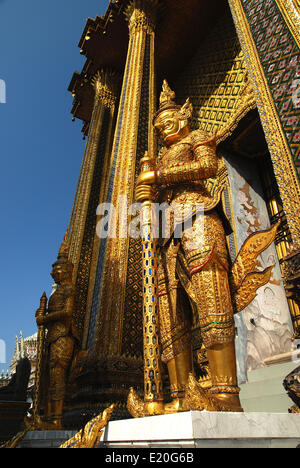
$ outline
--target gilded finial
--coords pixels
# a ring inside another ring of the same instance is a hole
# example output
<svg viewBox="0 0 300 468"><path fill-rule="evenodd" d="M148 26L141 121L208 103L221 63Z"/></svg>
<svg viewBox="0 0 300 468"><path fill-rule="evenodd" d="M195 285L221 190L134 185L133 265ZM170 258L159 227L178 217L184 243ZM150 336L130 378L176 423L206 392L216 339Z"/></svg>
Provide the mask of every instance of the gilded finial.
<svg viewBox="0 0 300 468"><path fill-rule="evenodd" d="M40 299L40 303L41 307L45 305L46 302L47 304L47 296L45 292L46 291L44 291Z"/></svg>
<svg viewBox="0 0 300 468"><path fill-rule="evenodd" d="M173 110L177 112L179 117L184 120L189 120L192 116L193 108L189 98L186 101L182 106L176 104L175 99L176 95L174 91L170 87L167 81L168 80L164 80L162 86L162 91L160 95L159 104L159 108L156 114L155 118L161 113L166 110Z"/></svg>
<svg viewBox="0 0 300 468"><path fill-rule="evenodd" d="M40 299L40 306L36 311L36 315L35 313L36 318L43 317L45 313L47 305L47 302L48 300L45 292L43 292L43 294Z"/></svg>
<svg viewBox="0 0 300 468"><path fill-rule="evenodd" d="M162 91L160 95L160 106L164 106L172 104L176 106L175 101L174 103L175 97L175 93L170 87L167 81L165 80L164 79L162 87Z"/></svg>

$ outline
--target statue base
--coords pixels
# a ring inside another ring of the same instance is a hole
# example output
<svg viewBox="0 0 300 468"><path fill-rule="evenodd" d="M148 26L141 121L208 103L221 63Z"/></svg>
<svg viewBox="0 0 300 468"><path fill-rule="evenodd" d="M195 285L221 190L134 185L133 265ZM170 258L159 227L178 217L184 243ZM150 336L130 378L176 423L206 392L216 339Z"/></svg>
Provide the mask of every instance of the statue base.
<svg viewBox="0 0 300 468"><path fill-rule="evenodd" d="M169 449L169 451L184 449L211 448L300 448L300 418L298 414L266 413L231 413L190 411L176 414L115 421L109 422L104 431L99 448L115 449L115 454L121 454L123 449ZM75 435L75 431L30 431L19 443L17 448L57 448Z"/></svg>
<svg viewBox="0 0 300 468"><path fill-rule="evenodd" d="M288 413L293 403L283 385L283 379L299 365L299 359L292 361L291 358L295 358L295 353L286 353L286 354L273 357L265 361L265 366L261 368L248 372L248 379L247 383L239 385L241 389L240 396L241 403L243 408L246 413L256 412L273 413Z"/></svg>
<svg viewBox="0 0 300 468"><path fill-rule="evenodd" d="M300 443L300 419L298 415L292 414L248 413L231 413L191 411L169 415L164 415L110 422L106 428L99 445L103 448L117 449L132 448L149 448L153 449L166 448L174 449L201 448L296 448Z"/></svg>

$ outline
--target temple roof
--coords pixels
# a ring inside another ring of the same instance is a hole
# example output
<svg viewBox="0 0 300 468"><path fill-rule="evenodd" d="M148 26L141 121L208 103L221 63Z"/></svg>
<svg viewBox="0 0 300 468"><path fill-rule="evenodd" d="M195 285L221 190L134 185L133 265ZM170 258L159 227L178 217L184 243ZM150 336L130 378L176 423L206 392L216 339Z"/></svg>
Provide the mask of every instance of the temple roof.
<svg viewBox="0 0 300 468"><path fill-rule="evenodd" d="M200 43L214 24L217 18L223 15L228 5L226 0L175 0L160 0L159 16L156 31L156 53L157 81L159 88L163 79L167 78L170 83L195 53ZM94 93L90 83L92 77L100 68L109 68L122 73L125 65L129 36L124 10L130 0L111 0L105 14L94 19L88 18L78 45L80 49L80 53L86 57L86 62L81 72L75 72L70 83L68 90L73 94L74 100L71 114L86 123L83 130L84 134L90 120L93 106L93 99Z"/></svg>

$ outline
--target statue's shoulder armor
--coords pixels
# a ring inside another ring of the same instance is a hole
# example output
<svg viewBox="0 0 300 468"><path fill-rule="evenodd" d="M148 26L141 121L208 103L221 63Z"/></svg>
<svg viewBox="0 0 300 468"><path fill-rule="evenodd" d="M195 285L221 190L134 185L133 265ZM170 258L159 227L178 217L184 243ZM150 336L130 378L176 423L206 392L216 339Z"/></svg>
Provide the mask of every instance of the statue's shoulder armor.
<svg viewBox="0 0 300 468"><path fill-rule="evenodd" d="M189 136L193 145L197 144L198 143L204 142L210 139L211 137L208 133L201 129L197 129L193 131L192 131Z"/></svg>

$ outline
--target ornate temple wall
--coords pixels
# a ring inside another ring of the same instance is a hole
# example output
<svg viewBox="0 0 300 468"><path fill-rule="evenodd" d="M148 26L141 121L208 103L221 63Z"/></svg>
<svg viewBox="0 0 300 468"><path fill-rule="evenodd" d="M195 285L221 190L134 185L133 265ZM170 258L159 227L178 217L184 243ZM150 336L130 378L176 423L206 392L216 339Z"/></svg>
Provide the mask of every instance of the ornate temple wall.
<svg viewBox="0 0 300 468"><path fill-rule="evenodd" d="M299 178L299 131L300 119L299 121L300 105L298 94L300 82L299 55L299 14L296 13L299 8L294 0L242 0L233 5L232 1L228 2L232 5L232 10L235 17L235 21L239 22L239 33L241 38L242 23L243 19L241 15L245 15L252 38L256 46L258 57L274 102L275 110L279 118L283 133L289 147L295 167Z"/></svg>
<svg viewBox="0 0 300 468"><path fill-rule="evenodd" d="M238 107L240 94L245 85L247 71L240 45L229 8L227 14L219 20L201 45L189 64L187 64L174 86L178 102L183 103L188 95L193 105L194 113L192 124L193 128L201 128L210 133L223 128L229 120L232 114Z"/></svg>
<svg viewBox="0 0 300 468"><path fill-rule="evenodd" d="M298 97L299 74L299 10L294 0L229 0L229 3L243 52L249 76L252 83L261 120L268 146L284 209L294 245L294 254L299 248L299 174L298 170L299 160L299 123L300 105Z"/></svg>
<svg viewBox="0 0 300 468"><path fill-rule="evenodd" d="M290 351L292 347L291 338L293 330L289 309L282 280L281 272L275 247L274 243L258 257L258 269L262 270L269 266L274 265L270 282L264 286L258 289L256 298L241 312L235 315L235 319L237 330L236 345L237 353L238 371L240 382L245 382L247 378L247 372L264 366L264 360L275 355ZM231 217L238 251L246 239L252 232L270 228L270 222L256 166L251 160L226 155L226 163L231 194L232 206L232 213Z"/></svg>

